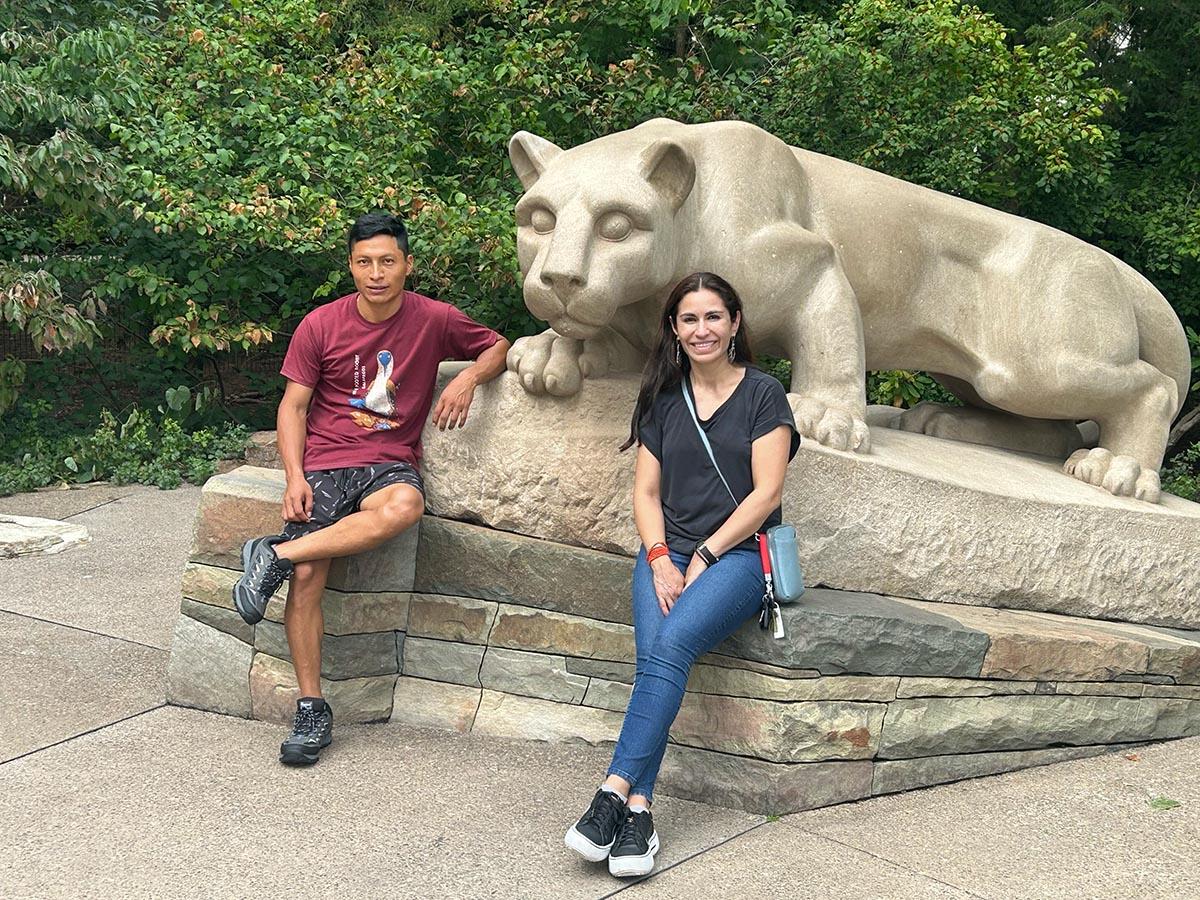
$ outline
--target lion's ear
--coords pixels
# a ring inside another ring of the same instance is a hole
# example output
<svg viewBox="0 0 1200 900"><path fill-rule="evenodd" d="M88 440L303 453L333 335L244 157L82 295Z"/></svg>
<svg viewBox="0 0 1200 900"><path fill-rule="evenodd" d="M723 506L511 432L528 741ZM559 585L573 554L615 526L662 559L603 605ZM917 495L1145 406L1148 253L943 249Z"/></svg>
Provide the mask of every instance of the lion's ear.
<svg viewBox="0 0 1200 900"><path fill-rule="evenodd" d="M525 131L518 131L510 140L508 146L511 163L517 176L526 190L532 187L550 162L564 151L550 141Z"/></svg>
<svg viewBox="0 0 1200 900"><path fill-rule="evenodd" d="M665 197L675 210L679 209L690 194L695 181L695 164L691 154L675 141L665 139L656 141L648 146L641 154L641 171L646 180Z"/></svg>

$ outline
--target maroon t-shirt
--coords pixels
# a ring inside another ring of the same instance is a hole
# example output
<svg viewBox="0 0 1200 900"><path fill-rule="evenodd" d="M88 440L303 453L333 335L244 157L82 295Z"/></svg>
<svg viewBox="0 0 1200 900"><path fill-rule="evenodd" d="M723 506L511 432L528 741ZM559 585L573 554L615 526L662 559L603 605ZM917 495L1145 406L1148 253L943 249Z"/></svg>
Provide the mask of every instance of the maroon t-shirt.
<svg viewBox="0 0 1200 900"><path fill-rule="evenodd" d="M356 292L319 307L304 317L292 338L280 372L287 378L314 389L308 414L303 467L309 471L397 462L419 465L422 452L420 437L433 400L438 364L445 359L474 359L499 339L499 334L469 318L454 306L406 290L401 308L385 322L373 323L360 315Z"/></svg>

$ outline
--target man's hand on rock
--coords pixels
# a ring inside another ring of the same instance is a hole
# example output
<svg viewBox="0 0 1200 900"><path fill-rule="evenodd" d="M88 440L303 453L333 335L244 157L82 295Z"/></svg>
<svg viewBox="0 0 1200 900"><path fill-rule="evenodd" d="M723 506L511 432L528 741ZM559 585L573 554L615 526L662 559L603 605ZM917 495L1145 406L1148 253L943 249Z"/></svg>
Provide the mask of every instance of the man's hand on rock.
<svg viewBox="0 0 1200 900"><path fill-rule="evenodd" d="M475 376L467 369L451 380L441 395L432 414L433 420L439 430L453 429L465 425L476 386Z"/></svg>

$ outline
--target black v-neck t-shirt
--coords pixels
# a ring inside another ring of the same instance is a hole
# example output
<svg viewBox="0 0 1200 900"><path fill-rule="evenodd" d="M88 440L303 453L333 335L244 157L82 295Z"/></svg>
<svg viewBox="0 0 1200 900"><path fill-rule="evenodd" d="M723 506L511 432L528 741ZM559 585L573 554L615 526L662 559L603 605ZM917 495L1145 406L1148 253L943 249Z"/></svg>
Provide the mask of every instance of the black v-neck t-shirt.
<svg viewBox="0 0 1200 900"><path fill-rule="evenodd" d="M639 442L657 458L661 467L660 494L669 549L691 555L696 543L711 536L737 507L710 460L677 384L659 394L638 430ZM775 378L749 365L743 378L728 399L706 420L699 420L723 474L739 504L752 490L751 443L783 424L791 430L790 462L801 444L784 388ZM781 523L781 508L775 508L759 530ZM741 545L752 549L756 546L752 535Z"/></svg>

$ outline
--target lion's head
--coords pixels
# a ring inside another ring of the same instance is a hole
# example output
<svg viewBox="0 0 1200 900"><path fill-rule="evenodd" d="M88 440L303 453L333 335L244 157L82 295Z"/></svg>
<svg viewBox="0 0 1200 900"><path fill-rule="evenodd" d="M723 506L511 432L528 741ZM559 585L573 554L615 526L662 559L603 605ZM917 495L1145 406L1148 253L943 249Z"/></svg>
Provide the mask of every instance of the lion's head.
<svg viewBox="0 0 1200 900"><path fill-rule="evenodd" d="M531 133L520 131L509 142L510 160L526 191L516 206L518 256L527 307L561 335L588 338L610 322L620 307L666 291L675 272L678 249L676 214L692 192L696 167L689 151L658 128L645 126L596 140L566 151Z"/></svg>

